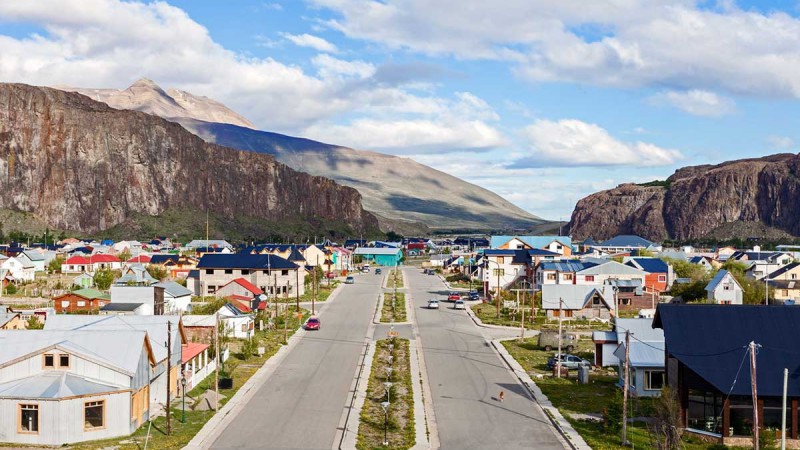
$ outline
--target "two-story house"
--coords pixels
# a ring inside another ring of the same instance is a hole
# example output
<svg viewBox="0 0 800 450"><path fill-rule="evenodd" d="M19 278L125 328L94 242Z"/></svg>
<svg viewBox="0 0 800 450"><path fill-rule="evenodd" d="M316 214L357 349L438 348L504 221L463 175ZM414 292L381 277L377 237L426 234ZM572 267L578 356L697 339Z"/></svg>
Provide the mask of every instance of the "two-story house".
<svg viewBox="0 0 800 450"><path fill-rule="evenodd" d="M771 273L767 277L767 282L773 290L773 296L776 300L783 301L792 301L796 304L800 303L800 262L793 262Z"/></svg>
<svg viewBox="0 0 800 450"><path fill-rule="evenodd" d="M568 260L564 261L545 261L539 264L535 271L534 281L539 290L542 286L548 284L552 285L557 284L576 284L576 274L590 267L594 267L597 263L589 262L585 262L574 260Z"/></svg>
<svg viewBox="0 0 800 450"><path fill-rule="evenodd" d="M718 304L732 304L741 305L743 302L743 289L733 275L725 269L719 271L706 287L708 302Z"/></svg>
<svg viewBox="0 0 800 450"><path fill-rule="evenodd" d="M197 266L197 270L192 272L187 279L187 287L197 295L214 295L219 288L238 278L243 278L259 288L270 296L286 294L291 297L304 294L305 269L295 263L271 254L207 254L203 256Z"/></svg>

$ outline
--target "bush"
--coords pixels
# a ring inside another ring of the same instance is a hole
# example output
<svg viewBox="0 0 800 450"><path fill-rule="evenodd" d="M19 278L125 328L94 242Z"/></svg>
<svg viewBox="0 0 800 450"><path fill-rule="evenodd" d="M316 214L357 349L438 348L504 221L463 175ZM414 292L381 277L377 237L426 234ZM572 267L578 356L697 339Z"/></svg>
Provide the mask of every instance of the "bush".
<svg viewBox="0 0 800 450"><path fill-rule="evenodd" d="M5 289L6 294L12 295L17 293L18 289L17 288L14 284L10 284L6 286Z"/></svg>
<svg viewBox="0 0 800 450"><path fill-rule="evenodd" d="M616 391L608 406L603 413L603 421L605 430L610 433L619 433L622 427L623 409L623 400L621 391Z"/></svg>
<svg viewBox="0 0 800 450"><path fill-rule="evenodd" d="M258 340L255 338L245 340L241 347L241 353L244 360L248 360L248 359L256 354L258 346Z"/></svg>

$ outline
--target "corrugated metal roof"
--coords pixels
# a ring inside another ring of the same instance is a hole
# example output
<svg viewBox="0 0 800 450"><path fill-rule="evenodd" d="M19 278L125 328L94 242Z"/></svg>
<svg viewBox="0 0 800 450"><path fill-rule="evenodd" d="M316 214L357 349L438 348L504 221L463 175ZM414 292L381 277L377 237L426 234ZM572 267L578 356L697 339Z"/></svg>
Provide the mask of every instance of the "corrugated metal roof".
<svg viewBox="0 0 800 450"><path fill-rule="evenodd" d="M589 264L578 261L545 261L539 264L539 269L546 271L571 272L578 272L592 266L591 262Z"/></svg>
<svg viewBox="0 0 800 450"><path fill-rule="evenodd" d="M638 367L664 367L665 358L664 351L664 342L640 342L632 340L630 343L629 358L630 365L635 368ZM618 346L614 353L615 356L623 362L625 359L625 346L624 343Z"/></svg>
<svg viewBox="0 0 800 450"><path fill-rule="evenodd" d="M641 341L652 342L664 342L664 330L652 328L653 319L647 318L617 318L615 321L615 330L617 334L618 343L624 342L626 331L630 331L633 339Z"/></svg>
<svg viewBox="0 0 800 450"><path fill-rule="evenodd" d="M197 266L198 269L224 269L228 268L233 269L295 269L300 267L294 263L273 254L240 254L205 254L200 260Z"/></svg>
<svg viewBox="0 0 800 450"><path fill-rule="evenodd" d="M191 296L193 293L192 291L174 281L158 282L153 286L164 288L166 293L170 294L173 297L182 297L187 295Z"/></svg>
<svg viewBox="0 0 800 450"><path fill-rule="evenodd" d="M620 247L643 248L651 247L653 243L639 236L633 235L619 235L598 244L599 247Z"/></svg>
<svg viewBox="0 0 800 450"><path fill-rule="evenodd" d="M215 315L195 315L186 315L182 316L183 322L185 327L214 327L216 322Z"/></svg>
<svg viewBox="0 0 800 450"><path fill-rule="evenodd" d="M645 272L639 269L625 265L616 261L609 261L603 264L593 266L580 271L581 275L637 275L646 276Z"/></svg>
<svg viewBox="0 0 800 450"><path fill-rule="evenodd" d="M100 309L101 311L130 312L134 311L143 305L143 303L129 303L113 302L104 306Z"/></svg>
<svg viewBox="0 0 800 450"><path fill-rule="evenodd" d="M571 284L546 284L542 286L542 308L552 310L559 309L559 304L561 301L561 308L569 310L579 310L583 308L595 292L599 293L610 309L614 309L613 298L613 289L610 285L590 284L577 285Z"/></svg>
<svg viewBox="0 0 800 450"><path fill-rule="evenodd" d="M0 398L43 399L55 399L112 392L124 389L124 388L95 382L68 372L60 371L47 371L33 376L0 384Z"/></svg>
<svg viewBox="0 0 800 450"><path fill-rule="evenodd" d="M569 247L573 246L571 237L567 236L546 235L544 236L491 236L489 243L489 246L493 248L497 248L507 243L513 239L516 238L533 248L543 248L554 241L557 241Z"/></svg>
<svg viewBox="0 0 800 450"><path fill-rule="evenodd" d="M358 247L354 252L354 254L359 255L389 255L393 256L402 254L402 249L398 248L376 248Z"/></svg>
<svg viewBox="0 0 800 450"><path fill-rule="evenodd" d="M612 342L617 343L617 333L612 331L594 331L592 335L592 340L595 342Z"/></svg>
<svg viewBox="0 0 800 450"><path fill-rule="evenodd" d="M651 273L668 273L669 267L667 263L660 259L656 258L631 258L629 265L640 268L646 272Z"/></svg>
<svg viewBox="0 0 800 450"><path fill-rule="evenodd" d="M746 348L750 342L758 343L757 363L758 367L757 386L759 396L778 397L782 396L783 369L789 367L788 397L800 397L800 352L797 348L797 340L793 338L800 329L800 307L777 305L711 305L705 304L689 305L659 304L653 326L663 328L669 353L721 392L728 393L746 353ZM732 395L751 396L750 372L745 366L739 374L738 379L732 390Z"/></svg>

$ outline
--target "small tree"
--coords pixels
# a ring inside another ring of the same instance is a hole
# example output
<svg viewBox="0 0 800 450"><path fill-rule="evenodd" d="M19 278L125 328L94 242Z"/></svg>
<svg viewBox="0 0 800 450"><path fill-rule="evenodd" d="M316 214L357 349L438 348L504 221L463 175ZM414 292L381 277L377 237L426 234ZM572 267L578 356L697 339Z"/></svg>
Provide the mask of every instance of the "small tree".
<svg viewBox="0 0 800 450"><path fill-rule="evenodd" d="M125 247L117 256L121 261L125 262L130 259L132 255L129 249Z"/></svg>
<svg viewBox="0 0 800 450"><path fill-rule="evenodd" d="M65 261L65 258L62 256L57 256L57 257L51 260L48 264L48 268L49 272L53 273L60 272L61 268Z"/></svg>
<svg viewBox="0 0 800 450"><path fill-rule="evenodd" d="M149 274L154 278L160 281L165 279L168 275L166 269L160 266L156 265L148 265L146 269Z"/></svg>
<svg viewBox="0 0 800 450"><path fill-rule="evenodd" d="M666 386L662 389L661 396L654 400L654 413L653 421L648 424L652 447L661 450L678 450L682 448L681 438L683 433L681 421L681 412L680 403L676 392L671 386Z"/></svg>
<svg viewBox="0 0 800 450"><path fill-rule="evenodd" d="M95 272L93 279L95 285L98 289L103 290L108 290L113 282L115 277L113 272L109 269L100 269Z"/></svg>
<svg viewBox="0 0 800 450"><path fill-rule="evenodd" d="M40 330L44 328L44 324L35 316L31 316L26 322L26 329L33 330Z"/></svg>
<svg viewBox="0 0 800 450"><path fill-rule="evenodd" d="M619 433L622 427L623 407L623 400L621 392L622 391L616 390L608 406L603 412L603 421L604 429L609 433Z"/></svg>

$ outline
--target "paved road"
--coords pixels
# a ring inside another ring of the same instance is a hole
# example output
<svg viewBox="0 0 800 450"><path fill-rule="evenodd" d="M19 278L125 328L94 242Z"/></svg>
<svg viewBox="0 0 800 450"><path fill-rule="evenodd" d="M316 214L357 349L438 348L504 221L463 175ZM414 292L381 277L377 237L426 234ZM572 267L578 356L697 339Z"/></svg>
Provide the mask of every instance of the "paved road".
<svg viewBox="0 0 800 450"><path fill-rule="evenodd" d="M212 445L212 449L331 449L343 411L349 404L349 392L362 349L369 324L372 320L379 293L382 276L356 276L356 284L345 286L334 301L324 306L320 316L322 324L320 331L307 333L240 413Z"/></svg>
<svg viewBox="0 0 800 450"><path fill-rule="evenodd" d="M427 369L441 449L563 449L543 412L534 401L529 399L524 390L483 337L481 329L474 324L465 311L450 309L450 304L442 302L440 311L422 309L429 298L446 298L447 288L438 277L423 275L419 269L407 268L405 272L416 309L416 317ZM501 403L496 398L502 389L505 393L505 400Z"/></svg>

